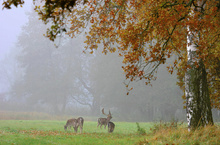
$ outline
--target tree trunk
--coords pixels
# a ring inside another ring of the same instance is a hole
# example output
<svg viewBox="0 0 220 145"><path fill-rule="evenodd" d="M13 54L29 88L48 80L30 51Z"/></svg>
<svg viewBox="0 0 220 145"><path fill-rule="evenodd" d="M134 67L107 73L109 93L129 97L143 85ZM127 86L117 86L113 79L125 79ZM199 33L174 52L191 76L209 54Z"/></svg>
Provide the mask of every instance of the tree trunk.
<svg viewBox="0 0 220 145"><path fill-rule="evenodd" d="M189 130L193 130L201 126L205 126L209 124L213 125L213 120L212 116L210 99L209 94L207 80L207 75L205 67L202 60L199 60L199 67L195 66L195 61L198 61L196 54L196 51L192 51L188 49L189 51L189 55L188 64L190 65L190 69L188 69L188 70L185 77L186 89L185 87L186 101L186 110L187 116L188 128Z"/></svg>
<svg viewBox="0 0 220 145"><path fill-rule="evenodd" d="M186 28L188 29L187 42L188 62L187 62L190 67L188 69L185 76L185 86L186 104L186 108L188 127L189 130L193 130L201 126L203 127L209 124L213 125L213 121L211 109L211 104L209 95L206 70L203 62L198 56L196 51L198 46L197 46L195 42L200 40L199 39L199 32L195 32L191 31L189 26ZM197 2L198 6L205 6L205 1L201 0ZM193 8L192 6L192 11L191 15L193 16L194 14L193 9L200 12L203 10L200 8Z"/></svg>
<svg viewBox="0 0 220 145"><path fill-rule="evenodd" d="M61 112L63 116L65 113L67 102L67 96L64 96L63 99L63 103L60 105L62 105Z"/></svg>
<svg viewBox="0 0 220 145"><path fill-rule="evenodd" d="M101 107L100 103L101 105L100 101L100 97L98 96L94 97L93 99L91 111L92 115L99 115L100 113L100 105Z"/></svg>

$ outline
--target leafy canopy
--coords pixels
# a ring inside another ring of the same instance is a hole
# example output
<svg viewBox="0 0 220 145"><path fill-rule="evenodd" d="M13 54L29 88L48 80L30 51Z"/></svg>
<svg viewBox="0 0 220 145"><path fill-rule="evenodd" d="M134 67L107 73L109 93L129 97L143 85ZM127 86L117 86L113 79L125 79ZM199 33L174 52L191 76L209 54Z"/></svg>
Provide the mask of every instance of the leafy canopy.
<svg viewBox="0 0 220 145"><path fill-rule="evenodd" d="M123 68L127 79L131 81L138 79L145 79L148 85L152 79L156 79L155 74L157 72L159 65L166 63L166 60L172 56L176 58L174 62L167 67L169 72L173 72L174 68L178 69L179 81L179 85L184 88L183 78L187 68L190 68L187 64L187 54L186 50L187 42L186 37L189 30L193 32L198 32L194 38L194 42L197 47L197 52L198 56L204 63L208 73L208 80L213 106L219 109L220 95L220 70L220 1L218 0L166 0L115 0L70 0L42 0L36 5L35 9L38 13L41 19L46 23L51 22L52 24L51 28L47 30L46 36L53 41L58 36L64 32L71 37L75 36L79 33L86 32L86 47L91 53L98 48L99 44L103 44L103 53L113 52L118 51L120 56L124 58L123 63L125 64ZM8 0L3 3L4 8L9 8L13 5L23 5L23 0ZM88 29L85 28L89 25Z"/></svg>

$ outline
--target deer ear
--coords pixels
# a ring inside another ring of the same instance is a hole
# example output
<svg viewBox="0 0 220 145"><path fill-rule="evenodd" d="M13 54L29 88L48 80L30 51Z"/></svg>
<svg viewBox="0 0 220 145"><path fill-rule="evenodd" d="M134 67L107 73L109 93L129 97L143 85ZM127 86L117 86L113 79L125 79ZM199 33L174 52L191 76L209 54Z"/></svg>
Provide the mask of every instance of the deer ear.
<svg viewBox="0 0 220 145"><path fill-rule="evenodd" d="M110 116L111 114L110 109L109 111Z"/></svg>

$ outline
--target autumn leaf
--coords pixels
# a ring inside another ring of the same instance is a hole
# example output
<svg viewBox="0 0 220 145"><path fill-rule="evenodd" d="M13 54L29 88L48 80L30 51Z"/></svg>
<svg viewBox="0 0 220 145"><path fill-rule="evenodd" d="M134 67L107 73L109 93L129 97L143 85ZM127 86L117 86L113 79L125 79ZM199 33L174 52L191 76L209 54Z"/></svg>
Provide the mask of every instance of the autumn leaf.
<svg viewBox="0 0 220 145"><path fill-rule="evenodd" d="M220 57L220 14L219 1L211 0L205 1L205 6L200 12L197 7L193 8L197 1L192 0L188 1L183 0L173 1L168 1L160 0L154 1L150 0L136 1L108 0L101 2L97 0L85 0L81 2L71 1L64 1L58 0L59 4L52 1L47 1L39 6L36 5L35 10L39 15L41 20L46 23L51 22L51 26L46 33L46 37L53 41L63 32L72 38L80 33L86 32L85 51L89 50L90 53L102 46L103 53L113 52L118 51L120 56L124 58L123 62L124 66L123 70L128 81L133 81L139 79L145 79L147 85L151 84L150 82L155 79L156 72L161 64L166 64L166 59L173 57L176 60L167 68L171 75L176 68L177 71L180 89L184 89L184 76L186 71L192 67L187 64L187 56L186 49L187 43L186 36L189 32L188 28L193 32L200 32L194 34L193 41L197 46L197 50L198 59L202 60L208 73L207 76L211 101L213 107L220 108L219 104L220 88L219 90L220 81L219 71ZM22 0L16 0L12 2L9 0L3 1L3 8L10 9L12 5L16 6L24 4ZM100 42L102 45L98 45Z"/></svg>

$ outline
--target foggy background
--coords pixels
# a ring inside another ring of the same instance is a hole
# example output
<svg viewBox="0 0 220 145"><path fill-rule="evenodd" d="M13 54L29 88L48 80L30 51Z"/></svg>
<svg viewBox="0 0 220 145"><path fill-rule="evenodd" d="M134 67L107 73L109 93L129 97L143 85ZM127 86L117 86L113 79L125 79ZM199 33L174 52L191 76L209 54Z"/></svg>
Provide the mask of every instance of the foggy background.
<svg viewBox="0 0 220 145"><path fill-rule="evenodd" d="M14 8L11 10L2 10L2 6L0 6L0 100L0 111L29 112L43 112L54 115L89 116L98 117L103 116L100 109L105 108L106 114L110 108L114 121L155 121L162 120L169 121L173 119L183 121L187 120L182 97L183 93L176 84L177 81L175 73L171 76L166 69L166 65L173 61L172 58L166 62L167 64L159 68L156 81L151 83L154 86L146 86L144 80L131 83L129 86L135 88L126 96L127 91L124 83L125 79L122 68L122 58L118 56L117 52L113 54L109 53L105 55L101 53L102 49L101 46L94 54L82 53L84 49L84 43L85 39L84 35L79 35L77 38L71 39L67 37L58 38L54 43L60 47L55 47L53 42L43 36L46 31L47 26L38 20L38 16L34 11L30 1L27 0L23 8ZM213 109L213 116L215 121L220 121L219 112Z"/></svg>

